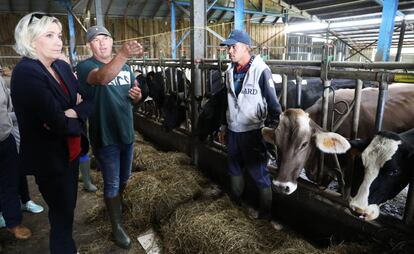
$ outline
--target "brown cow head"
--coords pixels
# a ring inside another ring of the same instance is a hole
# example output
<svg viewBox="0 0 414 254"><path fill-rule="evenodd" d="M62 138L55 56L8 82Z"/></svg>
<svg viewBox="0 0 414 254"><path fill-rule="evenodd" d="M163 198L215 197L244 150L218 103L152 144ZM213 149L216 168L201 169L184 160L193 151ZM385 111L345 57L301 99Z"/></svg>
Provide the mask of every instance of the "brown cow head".
<svg viewBox="0 0 414 254"><path fill-rule="evenodd" d="M278 155L278 162L279 170L276 178L272 182L276 190L284 194L288 195L294 192L297 187L297 179L309 158L313 160L318 149L326 153L345 153L350 147L348 141L340 135L335 133L325 131L309 118L308 114L300 109L288 109L280 115L280 123L276 129L266 128L261 129L264 138L267 142L271 143L277 147Z"/></svg>

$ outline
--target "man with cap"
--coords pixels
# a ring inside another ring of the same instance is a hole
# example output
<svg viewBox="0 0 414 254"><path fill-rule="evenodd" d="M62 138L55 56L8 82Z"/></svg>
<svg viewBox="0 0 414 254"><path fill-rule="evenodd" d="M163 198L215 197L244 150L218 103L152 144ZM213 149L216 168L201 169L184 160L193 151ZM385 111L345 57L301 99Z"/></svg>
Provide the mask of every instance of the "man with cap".
<svg viewBox="0 0 414 254"><path fill-rule="evenodd" d="M228 171L230 179L230 193L234 201L240 205L241 197L245 186L244 173L249 174L259 191L259 211L251 210L250 217L271 220L272 192L270 179L267 167L267 154L261 130L267 123L276 124L281 112L281 107L277 98L271 71L259 55L251 55L251 39L246 32L239 30L233 30L227 40L223 41L219 46L227 46L229 57L232 62L226 72L226 81L228 105L226 116L227 123L221 127L219 138L221 142L226 142L228 150Z"/></svg>
<svg viewBox="0 0 414 254"><path fill-rule="evenodd" d="M118 246L126 249L130 247L131 241L122 224L122 194L126 187L131 171L134 137L132 103L137 103L141 98L141 92L131 69L126 63L129 57L133 56L140 57L143 52L142 46L136 41L128 41L124 43L116 55L112 55L113 38L108 30L101 26L91 26L86 33L87 45L93 53L92 57L81 62L77 66L77 73L82 88L93 100L94 106L92 114L89 119L89 136L93 151L100 165L104 181L104 199L111 222L113 239Z"/></svg>

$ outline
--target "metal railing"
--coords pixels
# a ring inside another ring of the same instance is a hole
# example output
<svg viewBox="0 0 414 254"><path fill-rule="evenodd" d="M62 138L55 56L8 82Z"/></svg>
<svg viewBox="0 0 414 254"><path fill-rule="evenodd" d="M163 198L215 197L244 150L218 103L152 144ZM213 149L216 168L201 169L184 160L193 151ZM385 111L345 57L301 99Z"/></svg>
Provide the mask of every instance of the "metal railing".
<svg viewBox="0 0 414 254"><path fill-rule="evenodd" d="M400 63L380 62L374 63L322 61L297 61L270 60L266 61L273 74L280 74L282 77L282 88L280 97L280 101L283 109L287 108L288 75L296 78L296 95L298 106L300 106L301 96L301 81L303 77L320 77L324 86L322 108L322 122L320 123L323 128L336 131L347 117L352 113L351 135L349 138L354 139L358 137L358 131L363 81L374 81L379 82L379 91L375 127L377 131L381 129L384 113L385 103L387 99L388 84L394 82L414 83L414 63ZM151 67L161 69L165 78L165 68L169 67L178 68L198 69L204 73L202 77L206 77L205 71L215 69L224 72L227 68L230 60L208 59L203 59L198 63L194 64L188 59L138 59L129 62L130 65L140 66L141 69L146 69ZM353 101L347 107L347 108L337 120L328 125L328 113L330 82L331 79L351 79L356 80L356 84ZM324 192L316 188L315 192L337 203L345 204L350 194L353 167L349 167L346 174L341 170L336 170L340 192L342 198L338 198L338 193ZM409 186L409 192L407 197L403 221L407 224L414 225L414 195L413 182ZM324 158L322 153L319 161L320 165L318 174L320 180L324 172ZM201 86L201 91L206 91L206 84L203 80L201 84L191 84L194 86ZM188 96L195 96L187 91ZM175 72L170 75L177 75ZM191 115L187 112L187 116Z"/></svg>

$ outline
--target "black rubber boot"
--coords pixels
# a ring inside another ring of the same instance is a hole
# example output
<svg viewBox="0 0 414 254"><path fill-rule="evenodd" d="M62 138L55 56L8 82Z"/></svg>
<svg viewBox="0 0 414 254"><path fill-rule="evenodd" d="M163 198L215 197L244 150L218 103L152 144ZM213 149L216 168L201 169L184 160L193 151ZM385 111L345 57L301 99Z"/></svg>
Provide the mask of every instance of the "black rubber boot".
<svg viewBox="0 0 414 254"><path fill-rule="evenodd" d="M125 249L129 249L131 244L131 241L124 228L123 229L122 221L121 216L122 218L121 209L121 202L119 194L118 196L117 196L113 198L105 198L105 203L107 207L110 220L112 228L112 235L115 242L118 246Z"/></svg>
<svg viewBox="0 0 414 254"><path fill-rule="evenodd" d="M125 190L127 185L127 183L122 183L120 186L119 193L121 204L121 215L122 213L124 205L125 207L123 196Z"/></svg>
<svg viewBox="0 0 414 254"><path fill-rule="evenodd" d="M270 221L272 217L271 211L272 207L272 191L271 187L266 187L268 188L259 188L259 218L262 219L268 220Z"/></svg>
<svg viewBox="0 0 414 254"><path fill-rule="evenodd" d="M230 176L230 192L232 200L238 205L241 205L241 198L244 188L245 185L243 176Z"/></svg>
<svg viewBox="0 0 414 254"><path fill-rule="evenodd" d="M97 191L97 187L96 186L92 184L90 174L90 159L88 159L84 161L80 161L79 166L79 167L81 174L82 180L84 185L84 189L89 192L95 192Z"/></svg>

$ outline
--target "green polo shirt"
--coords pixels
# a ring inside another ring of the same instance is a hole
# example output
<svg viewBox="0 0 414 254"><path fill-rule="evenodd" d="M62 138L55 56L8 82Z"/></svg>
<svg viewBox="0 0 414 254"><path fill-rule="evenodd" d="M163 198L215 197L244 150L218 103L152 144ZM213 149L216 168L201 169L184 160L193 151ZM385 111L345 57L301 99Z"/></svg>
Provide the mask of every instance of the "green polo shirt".
<svg viewBox="0 0 414 254"><path fill-rule="evenodd" d="M116 144L131 144L134 140L133 117L133 111L132 102L128 95L129 90L132 86L135 78L131 69L128 65L124 65L122 69L114 79L106 85L91 85L86 82L88 74L94 69L102 67L105 64L93 58L89 58L81 62L77 66L77 74L81 85L81 89L93 100L93 111L89 119L89 136L92 147L96 149L106 146Z"/></svg>

